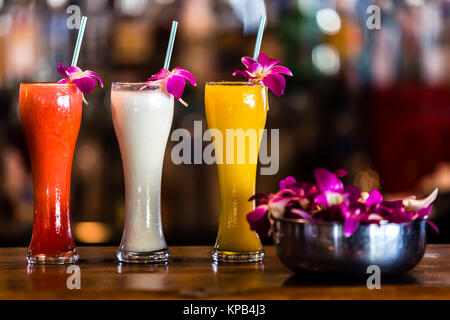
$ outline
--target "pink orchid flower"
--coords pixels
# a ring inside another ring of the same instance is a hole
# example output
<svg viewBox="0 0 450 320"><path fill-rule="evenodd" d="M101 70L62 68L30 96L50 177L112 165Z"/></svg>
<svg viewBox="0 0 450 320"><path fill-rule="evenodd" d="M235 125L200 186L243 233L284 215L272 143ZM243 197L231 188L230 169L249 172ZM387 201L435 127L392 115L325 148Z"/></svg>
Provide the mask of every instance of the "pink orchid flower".
<svg viewBox="0 0 450 320"><path fill-rule="evenodd" d="M277 64L281 62L281 60L273 60L263 53L259 53L257 61L250 57L244 57L241 59L243 64L246 66L247 70L236 70L233 72L233 76L240 74L249 79L256 81L260 81L274 93L278 97L284 94L286 84L284 76L281 74L292 76L292 72L286 67Z"/></svg>
<svg viewBox="0 0 450 320"><path fill-rule="evenodd" d="M305 182L297 182L295 178L290 176L280 182L280 190L274 194L255 194L248 201L258 200L259 202L255 209L247 214L246 218L250 225L251 230L257 232L260 237L266 237L272 233L273 220L279 218L298 220L302 219L308 222L334 221L342 224L344 237L350 237L357 231L360 225L379 224L383 221L390 223L403 223L418 220L424 220L439 234L436 224L427 219L432 209L432 203L436 200L438 193L437 189L424 199L418 200L414 195L401 200L386 201L378 190L374 189L370 193L362 192L355 186L349 185L345 186L339 178L346 175L347 171L341 169L333 173L323 168L317 168L314 173L316 180L316 184Z"/></svg>
<svg viewBox="0 0 450 320"><path fill-rule="evenodd" d="M162 82L162 87L167 93L172 95L187 107L189 105L181 99L185 86L187 80L191 85L196 86L197 84L196 80L192 74L188 70L178 67L177 67L170 71L164 68L157 73L148 78L147 84L143 88L150 85L153 81L158 81Z"/></svg>
<svg viewBox="0 0 450 320"><path fill-rule="evenodd" d="M67 83L74 83L83 94L83 100L87 103L84 99L84 94L90 93L95 87L98 82L102 88L103 86L102 80L99 75L95 72L88 70L83 71L83 70L76 66L72 66L66 67L59 63L58 62L57 71L65 78L57 82L62 84Z"/></svg>

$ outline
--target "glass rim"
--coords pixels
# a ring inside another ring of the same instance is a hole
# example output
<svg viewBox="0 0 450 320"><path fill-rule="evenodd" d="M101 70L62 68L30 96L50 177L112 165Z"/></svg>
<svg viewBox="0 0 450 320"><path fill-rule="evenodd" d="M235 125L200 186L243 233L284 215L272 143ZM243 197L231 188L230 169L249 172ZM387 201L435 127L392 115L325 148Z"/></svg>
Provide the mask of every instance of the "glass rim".
<svg viewBox="0 0 450 320"><path fill-rule="evenodd" d="M148 83L143 81L139 82L133 82L119 81L116 81L112 82L112 85L144 85Z"/></svg>
<svg viewBox="0 0 450 320"><path fill-rule="evenodd" d="M207 85L215 85L220 86L218 85L225 86L241 86L246 85L244 86L262 85L262 82L260 81L256 82L248 81L208 81L204 84Z"/></svg>
<svg viewBox="0 0 450 320"><path fill-rule="evenodd" d="M20 85L35 86L75 86L75 84L73 83L63 83L45 82L38 82L34 83L30 82L21 82Z"/></svg>
<svg viewBox="0 0 450 320"><path fill-rule="evenodd" d="M138 90L141 91L145 91L152 90L161 89L161 83L158 81L156 81L151 83L145 82L112 82L111 85L111 90L118 90L122 89L124 90L128 89L132 91Z"/></svg>

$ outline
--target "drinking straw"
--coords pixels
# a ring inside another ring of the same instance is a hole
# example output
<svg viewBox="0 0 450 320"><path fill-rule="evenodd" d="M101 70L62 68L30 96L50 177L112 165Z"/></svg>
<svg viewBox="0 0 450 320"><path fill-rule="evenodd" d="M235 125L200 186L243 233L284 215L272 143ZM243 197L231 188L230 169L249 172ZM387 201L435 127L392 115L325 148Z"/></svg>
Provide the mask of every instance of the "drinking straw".
<svg viewBox="0 0 450 320"><path fill-rule="evenodd" d="M253 58L255 60L257 60L259 53L261 45L264 29L266 21L266 15L262 15L260 19L260 21L257 36L254 49Z"/></svg>
<svg viewBox="0 0 450 320"><path fill-rule="evenodd" d="M85 29L87 18L86 16L83 16L81 22L75 47L72 61L71 66L76 66L79 55L81 44L83 37Z"/></svg>
<svg viewBox="0 0 450 320"><path fill-rule="evenodd" d="M166 53L164 64L164 69L168 69L169 67L171 56L172 54L175 37L178 23L177 21L172 21L172 26L169 41Z"/></svg>

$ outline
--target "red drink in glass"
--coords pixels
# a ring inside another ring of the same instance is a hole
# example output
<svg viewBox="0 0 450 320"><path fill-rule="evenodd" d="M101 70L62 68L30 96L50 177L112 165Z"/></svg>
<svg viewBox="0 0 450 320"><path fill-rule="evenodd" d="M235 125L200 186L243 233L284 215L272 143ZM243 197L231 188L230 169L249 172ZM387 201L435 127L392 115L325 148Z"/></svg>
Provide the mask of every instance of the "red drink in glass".
<svg viewBox="0 0 450 320"><path fill-rule="evenodd" d="M19 105L21 122L31 160L34 192L34 210L33 233L27 256L28 263L53 264L73 263L78 260L78 256L74 241L71 233L69 207L71 170L73 154L80 126L82 113L82 94L76 86L72 84L41 83L27 84L22 83L20 87L20 94Z"/></svg>

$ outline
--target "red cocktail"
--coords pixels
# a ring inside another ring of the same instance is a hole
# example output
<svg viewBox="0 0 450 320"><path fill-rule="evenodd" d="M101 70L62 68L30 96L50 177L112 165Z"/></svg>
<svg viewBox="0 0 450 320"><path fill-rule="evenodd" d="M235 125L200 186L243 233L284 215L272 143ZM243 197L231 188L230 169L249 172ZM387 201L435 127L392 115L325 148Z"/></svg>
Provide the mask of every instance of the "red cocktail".
<svg viewBox="0 0 450 320"><path fill-rule="evenodd" d="M72 84L37 83L33 84L21 84L19 101L21 122L31 160L34 191L34 219L32 239L27 255L28 263L57 264L77 262L78 256L73 238L71 233L69 207L71 170L73 154L81 121L82 111L82 94L76 86Z"/></svg>

